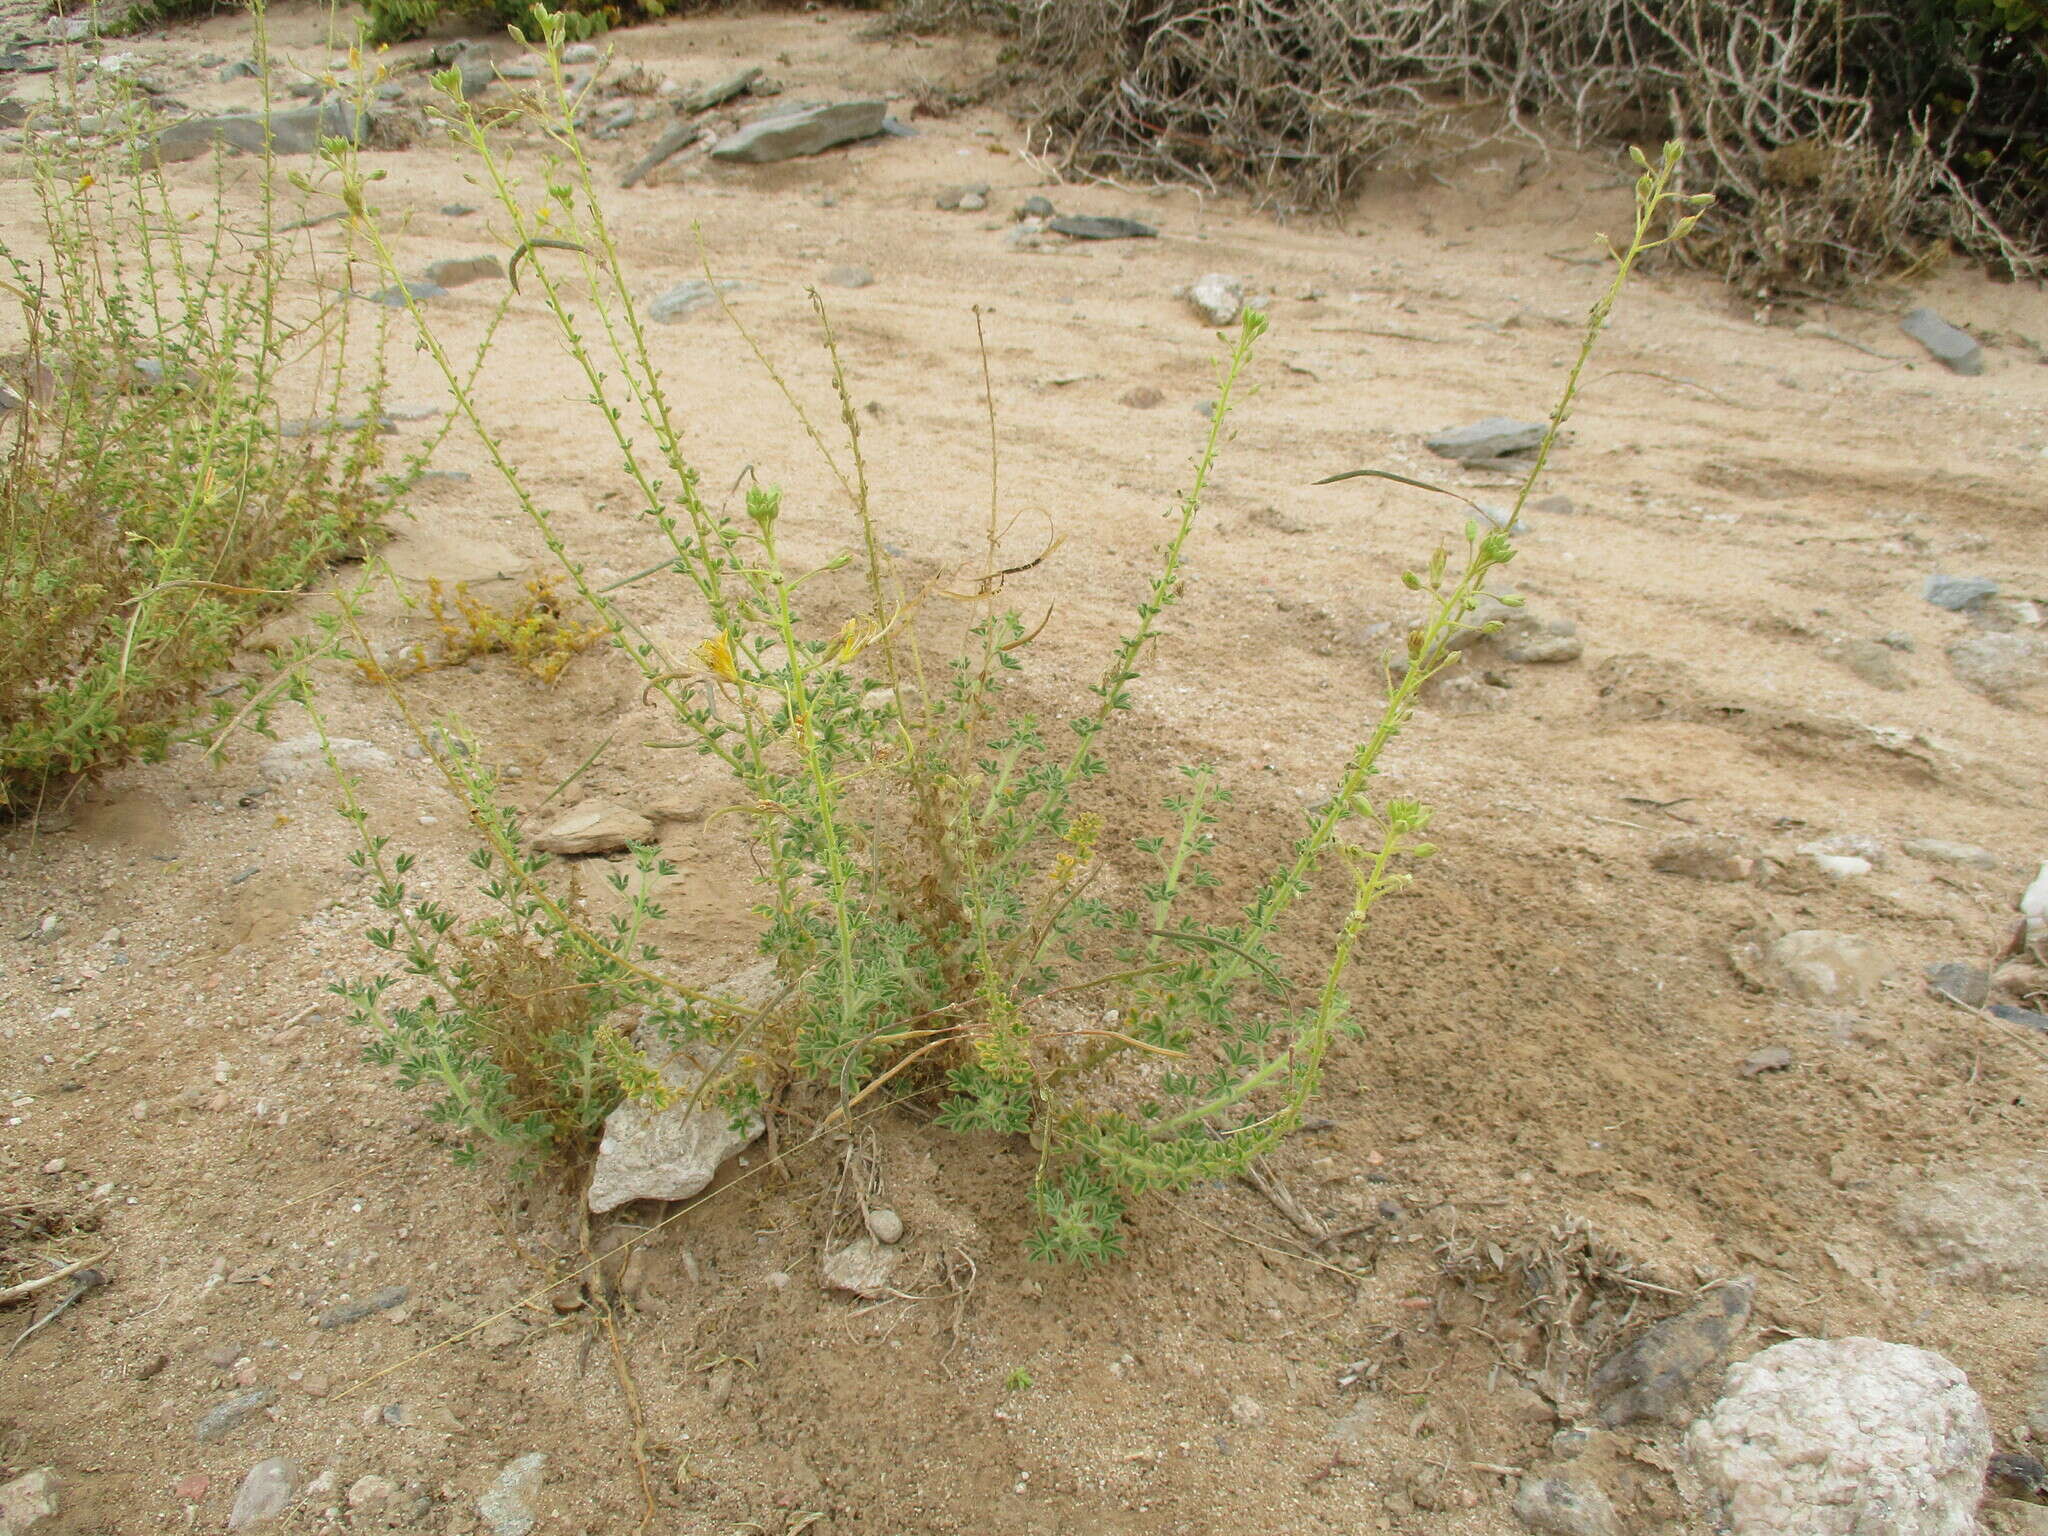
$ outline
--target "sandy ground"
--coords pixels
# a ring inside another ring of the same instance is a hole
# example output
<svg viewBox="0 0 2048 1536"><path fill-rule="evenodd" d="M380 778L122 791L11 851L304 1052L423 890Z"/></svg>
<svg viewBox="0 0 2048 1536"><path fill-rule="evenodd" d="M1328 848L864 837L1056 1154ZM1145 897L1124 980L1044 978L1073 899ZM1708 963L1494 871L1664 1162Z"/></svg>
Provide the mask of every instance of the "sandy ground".
<svg viewBox="0 0 2048 1536"><path fill-rule="evenodd" d="M1756 1277L1747 1353L1789 1335L1873 1334L1946 1353L1984 1396L2002 1444L2016 1443L2048 1311L2041 1294L1947 1279L1898 1232L1894 1200L1929 1177L2032 1153L2048 1130L2039 1037L1927 996L1922 966L1992 954L2048 841L2043 694L1995 702L1953 676L1943 648L1972 624L1920 599L1929 571L1993 577L2014 597L2048 597L2048 299L1959 271L1857 304L1756 316L1722 288L1669 271L1626 296L1549 480L1512 575L1534 609L1578 623L1584 657L1544 666L1487 657L1427 709L1390 759L1390 783L1435 805L1441 857L1377 925L1354 988L1365 1034L1337 1051L1317 1120L1273 1164L1310 1216L1355 1236L1316 1252L1259 1192L1237 1183L1139 1205L1128 1260L1093 1276L1028 1265L1021 1156L896 1114L769 1167L757 1154L709 1204L647 1238L616 1327L545 1296L584 1257L561 1194L463 1168L360 1050L326 985L373 968L331 786L303 780L258 795L258 739L112 774L56 828L0 832L0 1200L56 1227L0 1241L99 1263L111 1280L0 1366L0 1476L50 1464L66 1483L63 1532L220 1529L246 1469L280 1455L321 1479L278 1528L469 1532L501 1466L544 1452L539 1531L664 1533L1509 1532L1517 1472L1550 1465L1552 1434L1581 1415L1589 1359L1717 1279ZM771 168L699 168L606 200L647 296L697 272L696 235L804 399L831 409L804 288L853 263L876 282L828 294L857 392L886 535L921 575L974 560L988 473L973 308L985 313L1015 557L1059 547L1009 591L1045 629L1028 689L1048 711L1074 705L1128 612L1199 435L1217 343L1175 293L1204 271L1245 274L1273 315L1179 607L1120 741L1130 775L1103 808L1135 820L1178 762L1214 761L1238 794L1217 870L1243 882L1271 860L1381 694L1379 658L1413 613L1395 575L1459 525L1456 505L1375 481L1314 489L1322 474L1371 463L1499 499L1507 482L1430 458L1424 435L1480 416L1544 414L1604 273L1581 259L1627 207L1614 163L1506 149L1367 196L1340 222L1283 221L1188 193L1049 183L996 106L912 117L918 94L979 77L979 45L863 39L870 17L827 12L660 24L616 37L620 57L687 82L759 62L807 96L888 91L918 132ZM532 803L610 739L579 787L642 805L717 805L719 788L672 752L623 657L592 652L549 688L496 657L415 683L421 708L456 711ZM529 295L514 299L482 391L505 444L593 571L626 575L660 559ZM712 311L652 330L690 450L717 494L749 464L788 490L784 526L799 558L829 558L852 538L829 477L734 332ZM544 553L473 440L457 433L437 462L475 478L422 487L387 554L398 583L519 576ZM364 784L377 824L422 856L422 887L464 903L465 822L384 695L338 666L321 675L330 728L393 754ZM667 945L682 973L714 978L748 953L749 869L731 820L665 820ZM479 197L452 151L426 144L369 156L405 262L508 250L500 222L437 211ZM1880 948L1890 976L1863 1001L1817 1004L1746 986L1726 956L1751 929L1842 930ZM1601 1434L1575 1467L1608 1488L1630 1532L1706 1531L1668 1425ZM850 1176L905 1216L905 1300L850 1303L816 1279ZM123 44L194 108L253 102L193 60L246 51L246 24L224 19ZM1584 1251L1602 1272L1576 1328L1543 1329L1485 1255ZM1005 247L1010 208L1035 192L1068 211L1142 216L1160 238L1027 253ZM1759 880L1717 885L1653 871L1658 847L1695 831L1737 835L1774 859ZM1948 374L1896 332L1908 304L1929 303L1994 342L1982 377ZM1798 846L1837 834L1877 839L1886 862L1846 880L1818 874ZM479 336L503 290L487 283L433 301L429 314L457 346ZM282 55L324 69L327 13L289 9L273 25ZM697 630L680 593L638 586L633 611L688 645ZM1888 636L1900 687L1882 688L1838 662L1839 644ZM1981 843L1996 869L1932 866L1899 851L1916 836ZM423 358L394 346L394 403L446 404ZM259 1388L276 1397L222 1440L194 1439L207 1409ZM314 1326L327 1308L399 1284L407 1302L337 1330ZM939 212L942 185L992 182L987 213ZM371 614L391 641L423 632L386 589ZM650 125L595 149L609 176L652 141ZM28 198L0 195L0 235L30 239ZM1776 1045L1790 1067L1745 1077L1745 1058ZM1549 1347L1555 1400L1528 1390Z"/></svg>

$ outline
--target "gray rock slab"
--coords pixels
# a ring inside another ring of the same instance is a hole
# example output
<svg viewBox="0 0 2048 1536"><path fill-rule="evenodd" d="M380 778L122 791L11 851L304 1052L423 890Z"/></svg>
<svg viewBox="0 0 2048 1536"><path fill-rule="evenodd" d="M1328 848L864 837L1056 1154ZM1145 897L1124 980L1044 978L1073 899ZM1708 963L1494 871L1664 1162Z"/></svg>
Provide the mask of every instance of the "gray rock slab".
<svg viewBox="0 0 2048 1536"><path fill-rule="evenodd" d="M1984 366L1981 346L1969 333L1947 322L1929 307L1915 307L1901 320L1901 330L1924 347L1932 356L1956 373L1975 376L1983 373Z"/></svg>
<svg viewBox="0 0 2048 1536"><path fill-rule="evenodd" d="M1969 608L1998 593L1998 583L1984 578L1956 576L1936 572L1927 576L1923 581L1922 596L1927 602L1950 611L1960 611Z"/></svg>
<svg viewBox="0 0 2048 1536"><path fill-rule="evenodd" d="M405 308L409 302L422 302L447 295L447 289L432 281L409 280L365 295L367 302L390 308Z"/></svg>
<svg viewBox="0 0 2048 1536"><path fill-rule="evenodd" d="M1158 237L1157 228L1137 220L1117 217L1075 215L1064 215L1051 218L1046 225L1048 229L1071 239L1091 241Z"/></svg>
<svg viewBox="0 0 2048 1536"><path fill-rule="evenodd" d="M1534 450L1542 441L1546 428L1544 424L1519 421L1510 418L1494 417L1434 434L1425 440L1425 446L1438 456L1458 461L1490 460Z"/></svg>
<svg viewBox="0 0 2048 1536"><path fill-rule="evenodd" d="M409 1297L409 1288L403 1285L395 1285L381 1289L370 1296L336 1304L322 1313L315 1325L320 1329L330 1331L350 1325L383 1310L389 1310L405 1304Z"/></svg>
<svg viewBox="0 0 2048 1536"><path fill-rule="evenodd" d="M277 1399L274 1390L263 1388L239 1394L216 1405L201 1417L194 1430L194 1438L202 1443L216 1443L225 1439L235 1430L261 1412Z"/></svg>
<svg viewBox="0 0 2048 1536"><path fill-rule="evenodd" d="M347 102L331 101L320 104L270 113L267 123L260 113L236 113L186 119L160 131L153 144L153 158L159 163L173 163L197 159L219 147L239 153L263 154L267 141L272 152L279 155L313 154L322 138L343 138L359 145L366 141L369 125L368 116Z"/></svg>
<svg viewBox="0 0 2048 1536"><path fill-rule="evenodd" d="M650 320L662 323L673 323L714 304L718 293L739 291L747 285L738 280L720 280L715 284L704 279L690 279L676 285L649 301L646 312Z"/></svg>
<svg viewBox="0 0 2048 1536"><path fill-rule="evenodd" d="M1923 973L1930 992L1953 1000L1971 1008L1983 1007L1989 995L1990 977L1983 967L1968 962L1956 961L1941 963L1927 967Z"/></svg>
<svg viewBox="0 0 2048 1536"><path fill-rule="evenodd" d="M275 1523L298 1498L303 1484L303 1474L297 1462L282 1458L271 1458L258 1463L249 1470L238 1490L228 1520L228 1530L233 1531L253 1530Z"/></svg>
<svg viewBox="0 0 2048 1536"><path fill-rule="evenodd" d="M1901 846L1904 853L1919 861L1994 871L1998 866L1998 859L1991 851L1980 846L1961 842L1923 838L1905 840Z"/></svg>
<svg viewBox="0 0 2048 1536"><path fill-rule="evenodd" d="M710 159L736 164L764 164L813 155L843 144L873 137L882 132L887 103L880 100L859 100L808 107L749 123L718 143L710 152Z"/></svg>

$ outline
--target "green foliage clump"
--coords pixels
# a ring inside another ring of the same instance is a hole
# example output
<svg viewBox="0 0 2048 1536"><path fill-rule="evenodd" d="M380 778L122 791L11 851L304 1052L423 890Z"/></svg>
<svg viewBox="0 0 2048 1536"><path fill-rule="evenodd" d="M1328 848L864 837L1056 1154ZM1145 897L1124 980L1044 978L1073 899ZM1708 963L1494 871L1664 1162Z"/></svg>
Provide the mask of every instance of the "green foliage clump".
<svg viewBox="0 0 2048 1536"><path fill-rule="evenodd" d="M159 175L129 163L83 172L37 151L25 186L40 201L41 250L0 246L23 346L0 369L11 406L0 423L0 816L21 812L85 774L130 756L157 756L176 736L192 695L257 620L335 561L359 553L389 501L378 483L383 451L374 426L381 380L372 380L363 418L341 418L341 367L352 349L348 306L335 298L299 306L287 283L292 240L276 227L269 193L256 210L232 210L219 191L198 219L179 209ZM330 413L287 430L277 398L291 392ZM215 711L228 716L238 702L221 697Z"/></svg>
<svg viewBox="0 0 2048 1536"><path fill-rule="evenodd" d="M430 1116L457 1133L457 1159L471 1161L486 1143L510 1149L523 1167L551 1158L576 1163L593 1151L607 1114L629 1098L656 1105L668 1103L669 1089L622 1029L618 1019L659 1003L663 989L640 968L658 957L638 937L643 924L664 914L647 893L651 880L674 872L648 849L638 852L632 872L609 877L626 908L595 933L574 916L575 898L557 899L536 880L547 859L524 848L512 820L497 806L495 779L466 743L438 758L450 781L475 808L486 842L472 857L493 915L465 925L444 904L408 889L415 860L367 831L367 814L349 789L343 813L365 833L350 861L375 878L372 900L388 921L368 932L371 943L397 960L401 971L340 987L354 1022L371 1031L368 1059L394 1068L401 1088L428 1087L438 1095ZM424 993L409 999L392 996L401 974L430 983Z"/></svg>
<svg viewBox="0 0 2048 1536"><path fill-rule="evenodd" d="M1213 768L1185 765L1148 826L1111 828L1101 792L1125 773L1110 749L1169 614L1182 601L1208 484L1266 320L1248 313L1219 364L1208 435L1165 527L1154 567L1082 710L1052 717L1019 700L1035 630L1003 600L1002 513L992 486L984 561L965 642L931 650L923 591L899 580L878 530L855 407L824 306L814 298L846 443L834 452L757 344L753 349L823 453L851 513L848 550L806 570L790 556L783 494L757 482L733 512L712 505L686 456L575 130L558 54L567 28L547 19L552 95L534 123L554 144L544 205L523 194L449 75L443 78L457 133L498 205L622 474L635 486L646 529L666 543L664 615L695 610L698 641L679 656L636 621L633 582L594 587L510 462L428 314L413 310L421 344L578 593L606 622L687 745L724 772L753 831L761 950L774 961L782 995L761 1009L735 1009L676 983L641 936L645 897L632 896L609 932L583 923L518 844L515 822L480 772L452 776L488 844L480 857L495 904L540 923L542 947L571 958L583 1032L616 1015L691 1055L724 1103L757 1091L761 1075L812 1083L832 1100L827 1123L910 1097L949 1130L1027 1145L1036 1257L1095 1264L1121 1253L1132 1200L1240 1172L1296 1126L1350 1017L1345 978L1377 902L1432 853L1427 806L1376 791L1380 757L1410 722L1422 687L1458 657L1495 574L1516 556L1511 530L1468 524L1460 556L1447 547L1403 578L1418 608L1383 708L1334 766L1334 780L1274 868L1249 890L1226 890L1210 865L1232 799ZM428 937L406 947L407 967L428 995L467 999L450 1048L406 1057L454 1103L500 1095L494 1054L476 1049L476 967ZM1635 260L1693 227L1705 198L1675 208L1676 145L1655 166L1638 155L1637 218L1521 498L1525 501L1575 394L1580 370ZM356 994L378 1030L438 1043L451 1015L376 983ZM843 569L861 576L857 611L828 623L812 601L812 582ZM390 262L362 173L340 159L373 246ZM424 926L445 937L454 919L430 906ZM498 1139L515 1115L470 1119ZM1336 897L1338 917L1311 917L1317 895ZM386 883L386 910L407 909L403 888Z"/></svg>

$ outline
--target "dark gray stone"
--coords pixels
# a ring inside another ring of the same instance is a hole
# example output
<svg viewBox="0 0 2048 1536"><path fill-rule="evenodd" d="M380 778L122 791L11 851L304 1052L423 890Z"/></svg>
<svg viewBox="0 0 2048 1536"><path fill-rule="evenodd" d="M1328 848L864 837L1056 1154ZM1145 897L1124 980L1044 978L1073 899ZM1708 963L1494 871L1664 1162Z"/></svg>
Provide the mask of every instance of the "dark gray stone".
<svg viewBox="0 0 2048 1536"><path fill-rule="evenodd" d="M202 1443L217 1443L276 1401L276 1392L266 1388L243 1393L219 1403L202 1416L195 1428L195 1439Z"/></svg>
<svg viewBox="0 0 2048 1536"><path fill-rule="evenodd" d="M2000 1019L2048 1033L2048 1014L2009 1004L1995 1003L1989 1005L1985 1011Z"/></svg>
<svg viewBox="0 0 2048 1536"><path fill-rule="evenodd" d="M1425 440L1425 445L1438 456L1459 461L1489 460L1534 450L1542 441L1546 428L1544 424L1518 421L1510 418L1495 417L1435 434Z"/></svg>
<svg viewBox="0 0 2048 1536"><path fill-rule="evenodd" d="M1984 366L1981 346L1966 332L1950 324L1928 307L1916 307L1901 320L1901 330L1923 346L1933 356L1954 372L1972 376L1982 374Z"/></svg>
<svg viewBox="0 0 2048 1536"><path fill-rule="evenodd" d="M1703 1374L1728 1357L1749 1319L1755 1281L1744 1279L1730 1283L1683 1313L1657 1324L1601 1364L1592 1375L1591 1390L1603 1424L1613 1427L1648 1421L1671 1421L1690 1416L1693 1392Z"/></svg>
<svg viewBox="0 0 2048 1536"><path fill-rule="evenodd" d="M746 68L727 78L683 95L677 101L675 109L678 114L687 116L702 113L748 92L763 72L760 66Z"/></svg>
<svg viewBox="0 0 2048 1536"><path fill-rule="evenodd" d="M887 103L880 100L860 100L808 107L751 122L717 144L710 152L710 158L726 163L763 164L816 154L840 145L870 138L882 132Z"/></svg>
<svg viewBox="0 0 2048 1536"><path fill-rule="evenodd" d="M381 1289L370 1296L336 1304L323 1312L315 1325L322 1330L334 1330L362 1320L379 1311L389 1310L403 1305L409 1297L409 1288L404 1285L393 1285Z"/></svg>
<svg viewBox="0 0 2048 1536"><path fill-rule="evenodd" d="M1054 232L1078 240L1107 240L1158 237L1158 228L1133 219L1101 216L1066 215L1051 218L1046 226Z"/></svg>
<svg viewBox="0 0 2048 1536"><path fill-rule="evenodd" d="M1998 583L1983 578L1954 576L1933 572L1923 582L1922 595L1927 602L1950 611L1960 611L1969 608L1998 593Z"/></svg>
<svg viewBox="0 0 2048 1536"><path fill-rule="evenodd" d="M191 118L163 129L152 145L156 163L175 163L199 158L220 147L233 152L262 154L266 146L266 121L260 112ZM360 146L368 137L369 117L347 102L337 100L269 114L267 133L270 150L277 155L312 154L322 138L344 138Z"/></svg>
<svg viewBox="0 0 2048 1536"><path fill-rule="evenodd" d="M1971 1008L1982 1008L1988 996L1990 977L1982 967L1965 962L1946 962L1927 967L1924 973L1930 992L1953 1000Z"/></svg>
<svg viewBox="0 0 2048 1536"><path fill-rule="evenodd" d="M1518 1519L1529 1529L1550 1536L1619 1536L1615 1512L1606 1494L1588 1478L1555 1476L1524 1478L1517 1489L1513 1508Z"/></svg>
<svg viewBox="0 0 2048 1536"><path fill-rule="evenodd" d="M250 60L244 59L230 63L220 71L219 77L220 83L229 83L246 78L258 78L257 66Z"/></svg>
<svg viewBox="0 0 2048 1536"><path fill-rule="evenodd" d="M1041 195L1034 195L1025 199L1015 210L1015 217L1019 219L1031 218L1048 219L1056 217L1056 210L1050 200Z"/></svg>

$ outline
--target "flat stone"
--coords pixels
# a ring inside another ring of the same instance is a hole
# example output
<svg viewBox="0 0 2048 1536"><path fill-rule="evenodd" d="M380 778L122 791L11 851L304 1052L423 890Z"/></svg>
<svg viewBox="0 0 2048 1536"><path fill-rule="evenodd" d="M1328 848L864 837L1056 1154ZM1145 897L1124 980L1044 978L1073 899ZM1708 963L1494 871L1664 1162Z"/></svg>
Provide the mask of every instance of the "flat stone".
<svg viewBox="0 0 2048 1536"><path fill-rule="evenodd" d="M0 1486L0 1531L12 1536L25 1536L43 1521L56 1518L60 1508L62 1482L53 1469L43 1468L20 1476Z"/></svg>
<svg viewBox="0 0 2048 1536"><path fill-rule="evenodd" d="M1079 215L1063 215L1049 218L1045 228L1071 239L1090 241L1157 238L1158 228L1133 219L1116 217Z"/></svg>
<svg viewBox="0 0 2048 1536"><path fill-rule="evenodd" d="M394 309L407 307L408 302L422 302L447 295L446 289L432 281L409 280L362 296L367 302Z"/></svg>
<svg viewBox="0 0 2048 1536"><path fill-rule="evenodd" d="M633 1102L622 1103L607 1119L586 1198L590 1211L599 1214L636 1199L678 1200L689 1198L707 1187L725 1161L760 1137L766 1122L754 1115L735 1126L733 1112L710 1103L692 1108L689 1101L705 1077L699 1064L680 1050L658 1059L652 1051L648 1059L674 1093L666 1109ZM752 965L710 990L717 995L752 1009L769 1005L781 987L772 961Z"/></svg>
<svg viewBox="0 0 2048 1536"><path fill-rule="evenodd" d="M866 1299L880 1299L890 1294L889 1279L900 1257L899 1251L886 1246L870 1233L860 1237L828 1256L823 1267L824 1282L828 1288L851 1293Z"/></svg>
<svg viewBox="0 0 2048 1536"><path fill-rule="evenodd" d="M2048 1033L2048 1014L2006 1003L1992 1003L1987 1005L1986 1011L2002 1020Z"/></svg>
<svg viewBox="0 0 2048 1536"><path fill-rule="evenodd" d="M1739 1069L1740 1075L1746 1078L1754 1078L1766 1074L1789 1070L1794 1063L1793 1053L1781 1044L1761 1048L1745 1057Z"/></svg>
<svg viewBox="0 0 2048 1536"><path fill-rule="evenodd" d="M1974 844L1936 839L1913 839L1902 842L1902 851L1911 857L1924 862L1988 870L1997 870L1999 860L1991 851Z"/></svg>
<svg viewBox="0 0 2048 1536"><path fill-rule="evenodd" d="M1800 997L1813 1002L1861 1002L1890 972L1889 962L1875 945L1856 936L1825 930L1801 930L1785 934L1769 947L1768 957L1785 986Z"/></svg>
<svg viewBox="0 0 2048 1536"><path fill-rule="evenodd" d="M467 257L442 259L430 264L423 273L424 280L443 289L450 289L481 281L492 280L504 280L506 275L503 265L494 254Z"/></svg>
<svg viewBox="0 0 2048 1536"><path fill-rule="evenodd" d="M1619 1528L1611 1501L1602 1489L1587 1477L1554 1475L1546 1477L1525 1477L1518 1486L1513 1506L1517 1518L1530 1530L1553 1536L1618 1536Z"/></svg>
<svg viewBox="0 0 2048 1536"><path fill-rule="evenodd" d="M336 1304L322 1313L316 1323L317 1328L331 1331L360 1321L379 1311L389 1310L403 1305L409 1298L409 1288L403 1284L383 1288L367 1297Z"/></svg>
<svg viewBox="0 0 2048 1536"><path fill-rule="evenodd" d="M529 1453L510 1462L500 1473L491 1487L478 1501L478 1511L492 1536L528 1536L539 1520L534 1507L543 1486L547 1457L545 1453Z"/></svg>
<svg viewBox="0 0 2048 1536"><path fill-rule="evenodd" d="M2048 1294L2048 1156L2011 1160L1922 1182L1901 1192L1894 1206L1894 1222L1901 1234L1924 1256L1939 1263L1941 1276L1952 1281Z"/></svg>
<svg viewBox="0 0 2048 1536"><path fill-rule="evenodd" d="M1545 424L1525 422L1494 416L1466 426L1443 431L1425 439L1425 446L1438 456L1457 461L1489 460L1532 451L1539 446L1547 429Z"/></svg>
<svg viewBox="0 0 2048 1536"><path fill-rule="evenodd" d="M767 164L819 153L836 146L873 137L882 132L887 110L884 100L859 100L803 108L752 122L719 142L710 152L710 158L727 163Z"/></svg>
<svg viewBox="0 0 2048 1536"><path fill-rule="evenodd" d="M1688 1432L1687 1446L1726 1529L1749 1536L1970 1536L1992 1445L1985 1408L1960 1369L1938 1354L1876 1339L1854 1337L1831 1340L1794 1338L1730 1368L1728 1392Z"/></svg>
<svg viewBox="0 0 2048 1536"><path fill-rule="evenodd" d="M1237 321L1245 306L1245 283L1243 279L1225 274L1212 272L1204 275L1183 291L1183 296L1194 311L1206 324L1217 327L1229 326Z"/></svg>
<svg viewBox="0 0 2048 1536"><path fill-rule="evenodd" d="M1995 699L2004 700L2048 685L2048 639L2032 633L1974 630L1950 642L1944 649L1953 673L1968 686Z"/></svg>
<svg viewBox="0 0 2048 1536"><path fill-rule="evenodd" d="M235 1531L255 1529L272 1523L285 1513L299 1496L303 1480L302 1470L296 1462L282 1458L272 1458L258 1463L247 1473L236 1495L228 1520L228 1530Z"/></svg>
<svg viewBox="0 0 2048 1536"><path fill-rule="evenodd" d="M218 1443L276 1401L276 1392L266 1388L242 1393L216 1405L200 1418L194 1430L194 1438L201 1443Z"/></svg>
<svg viewBox="0 0 2048 1536"><path fill-rule="evenodd" d="M1931 308L1915 307L1901 320L1901 330L1924 347L1928 352L1952 371L1965 375L1980 375L1984 369L1982 350L1978 342L1966 332L1944 320Z"/></svg>
<svg viewBox="0 0 2048 1536"><path fill-rule="evenodd" d="M279 741L268 748L257 761L262 776L273 783L322 777L331 772L327 754L330 750L334 760L344 771L359 772L390 769L396 765L390 754L366 741L344 737L331 738L324 749L319 735L305 735Z"/></svg>
<svg viewBox="0 0 2048 1536"><path fill-rule="evenodd" d="M1575 624L1568 620L1543 618L1524 609L1511 610L1500 621L1502 627L1491 636L1491 642L1506 660L1527 664L1554 664L1578 660L1583 652L1583 641L1578 637Z"/></svg>
<svg viewBox="0 0 2048 1536"><path fill-rule="evenodd" d="M188 119L160 130L153 144L153 157L159 163L175 163L199 158L219 147L236 152L262 155L267 145L277 156L315 153L322 138L342 138L361 146L368 136L369 118L349 103L337 100L317 105L272 112L267 125L261 113L235 113Z"/></svg>
<svg viewBox="0 0 2048 1536"><path fill-rule="evenodd" d="M1693 1394L1704 1374L1728 1358L1748 1321L1755 1289L1753 1280L1745 1279L1723 1286L1695 1306L1652 1327L1601 1363L1591 1377L1591 1391L1602 1422L1610 1428L1644 1422L1676 1422L1690 1418L1696 1405Z"/></svg>
<svg viewBox="0 0 2048 1536"><path fill-rule="evenodd" d="M1656 850L1651 859L1653 871L1713 882L1734 883L1749 880L1756 871L1756 855L1754 849L1740 839L1723 834L1701 834L1670 838Z"/></svg>
<svg viewBox="0 0 2048 1536"><path fill-rule="evenodd" d="M1893 649L1878 641L1863 639L1845 639L1830 645L1824 653L1826 657L1874 687L1887 691L1904 691L1910 683L1895 658Z"/></svg>
<svg viewBox="0 0 2048 1536"><path fill-rule="evenodd" d="M673 323L716 303L718 293L736 292L746 286L739 280L731 279L712 281L704 279L689 279L678 284L649 301L646 312L649 319L660 323Z"/></svg>
<svg viewBox="0 0 2048 1536"><path fill-rule="evenodd" d="M1983 967L1966 962L1946 962L1927 967L1924 974L1930 992L1949 998L1971 1008L1983 1007L1989 995L1990 977Z"/></svg>
<svg viewBox="0 0 2048 1536"><path fill-rule="evenodd" d="M531 845L540 852L564 856L578 856L623 851L629 844L650 842L655 830L651 821L630 808L609 799L588 799L558 818L531 838Z"/></svg>
<svg viewBox="0 0 2048 1536"><path fill-rule="evenodd" d="M823 279L829 285L851 289L858 289L873 285L875 279L867 267L846 265L833 267L826 272Z"/></svg>
<svg viewBox="0 0 2048 1536"><path fill-rule="evenodd" d="M1924 579L1922 589L1923 599L1935 606L1951 611L1962 611L1980 603L1985 599L1996 595L2000 589L1996 582L1984 578L1956 576L1933 572Z"/></svg>

